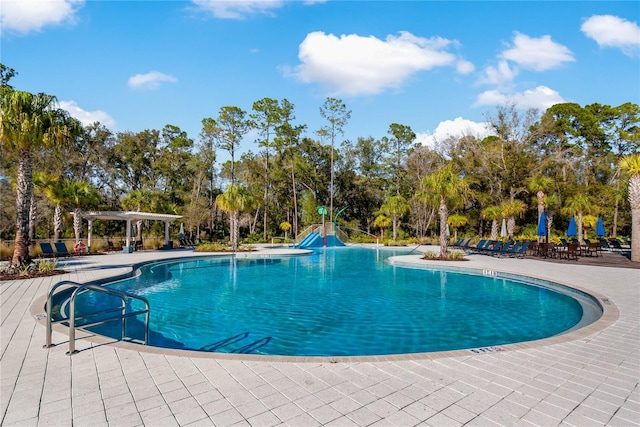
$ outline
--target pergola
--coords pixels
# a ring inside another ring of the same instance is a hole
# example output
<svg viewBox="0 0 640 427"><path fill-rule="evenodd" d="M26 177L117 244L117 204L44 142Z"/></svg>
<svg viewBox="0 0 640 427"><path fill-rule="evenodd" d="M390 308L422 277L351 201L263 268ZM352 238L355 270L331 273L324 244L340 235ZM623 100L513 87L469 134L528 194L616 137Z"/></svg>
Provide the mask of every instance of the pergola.
<svg viewBox="0 0 640 427"><path fill-rule="evenodd" d="M126 252L132 252L131 247L131 224L133 221L148 220L164 221L165 225L165 248L169 248L169 231L171 222L182 217L181 215L174 215L142 212L126 211L90 211L88 212L82 212L81 216L88 221L88 237L87 246L91 247L93 221L98 220L115 220L127 222L126 231L126 246L122 249Z"/></svg>

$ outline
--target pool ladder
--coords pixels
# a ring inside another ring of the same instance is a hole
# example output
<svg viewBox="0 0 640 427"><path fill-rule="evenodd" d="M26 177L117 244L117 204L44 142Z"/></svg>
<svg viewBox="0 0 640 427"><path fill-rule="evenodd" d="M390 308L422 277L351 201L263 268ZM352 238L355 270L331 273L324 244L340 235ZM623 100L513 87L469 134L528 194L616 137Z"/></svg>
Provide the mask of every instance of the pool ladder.
<svg viewBox="0 0 640 427"><path fill-rule="evenodd" d="M53 323L69 322L69 351L66 353L70 356L76 353L75 346L75 331L79 328L83 328L120 320L122 321L122 332L121 339L124 339L126 335L126 318L133 317L144 314L145 318L144 325L144 344L148 345L149 329L149 311L150 307L147 299L138 295L125 292L119 291L95 284L83 284L71 281L61 281L52 286L48 293L46 308L46 343L45 348L52 347L52 327ZM78 295L87 291L94 291L120 298L120 306L76 317L75 312L75 300ZM77 288L72 292L69 302L69 319L52 320L53 295L62 286ZM76 320L86 319L91 317L114 312L118 312L121 314L104 319L92 322L83 323L82 325L76 326ZM138 300L144 303L145 308L137 311L127 312L126 302L131 300Z"/></svg>

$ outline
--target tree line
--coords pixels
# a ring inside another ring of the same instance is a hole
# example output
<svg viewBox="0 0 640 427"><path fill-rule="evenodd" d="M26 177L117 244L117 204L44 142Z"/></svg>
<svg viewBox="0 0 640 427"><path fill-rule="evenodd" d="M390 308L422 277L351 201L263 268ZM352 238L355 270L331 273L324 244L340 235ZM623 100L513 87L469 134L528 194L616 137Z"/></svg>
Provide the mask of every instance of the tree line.
<svg viewBox="0 0 640 427"><path fill-rule="evenodd" d="M75 236L78 240L82 232L81 210L132 210L183 215L186 232L193 237L211 240L229 240L235 249L240 242L267 241L286 232L297 235L305 226L319 222L318 206L327 206L328 220L365 235L379 235L392 241L421 240L438 235L446 253L447 227L463 235L497 237L500 222L505 219L509 237L535 235L539 215L545 211L555 232L562 235L572 215L577 219L580 237L595 228L595 218L602 216L610 236L631 234L630 177L638 175L633 162L624 175L621 168L640 153L640 107L630 102L618 106L560 103L543 111L518 109L516 105L504 105L485 115L491 136L451 137L430 148L416 143L416 133L407 124L391 123L385 136L361 136L353 141L342 138L352 113L341 99L329 98L318 108L325 125L313 131L296 119L294 104L288 100L265 98L255 101L248 112L237 106L221 106L216 116L203 118L200 134L194 137L171 123L160 129L113 132L100 122L85 126L58 107L54 96L17 90L9 84L16 71L1 65L1 114L0 237L16 241L13 264L29 259L29 243L35 239ZM93 232L103 236L124 235L118 222L97 222ZM257 135L251 150L239 154L239 145L251 133ZM147 234L163 235L157 224L150 223L145 229ZM230 159L221 163L218 158L224 151ZM67 213L75 210L75 225Z"/></svg>

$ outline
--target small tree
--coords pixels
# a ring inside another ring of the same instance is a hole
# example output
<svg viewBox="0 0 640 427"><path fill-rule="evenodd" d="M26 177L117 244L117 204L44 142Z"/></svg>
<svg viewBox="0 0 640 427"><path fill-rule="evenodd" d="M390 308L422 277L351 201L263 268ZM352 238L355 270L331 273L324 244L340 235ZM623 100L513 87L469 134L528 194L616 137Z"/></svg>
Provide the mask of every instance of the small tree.
<svg viewBox="0 0 640 427"><path fill-rule="evenodd" d="M283 221L279 226L280 228L284 233L285 234L284 239L285 243L287 240L287 235L290 230L291 230L292 226L289 222L285 221Z"/></svg>
<svg viewBox="0 0 640 427"><path fill-rule="evenodd" d="M482 211L482 215L484 219L491 220L491 231L490 240L497 240L499 231L499 222L503 217L503 212L501 206L489 206Z"/></svg>
<svg viewBox="0 0 640 427"><path fill-rule="evenodd" d="M380 209L380 213L389 217L391 217L392 221L393 229L393 241L397 241L397 231L399 219L404 215L409 212L410 212L411 206L403 196L395 195L386 198L382 205Z"/></svg>
<svg viewBox="0 0 640 427"><path fill-rule="evenodd" d="M447 220L447 224L454 228L454 241L457 241L457 232L459 227L463 227L464 226L468 223L468 219L466 216L458 214L454 214L449 216Z"/></svg>
<svg viewBox="0 0 640 427"><path fill-rule="evenodd" d="M509 239L513 239L516 224L515 217L523 214L526 210L526 204L520 200L516 200L504 202L501 206L503 214L503 217L507 217L507 233Z"/></svg>
<svg viewBox="0 0 640 427"><path fill-rule="evenodd" d="M382 214L381 214L377 216L373 222L373 226L379 228L380 230L380 238L384 238L384 230L390 226L392 222L391 218L388 217Z"/></svg>
<svg viewBox="0 0 640 427"><path fill-rule="evenodd" d="M451 164L447 164L434 173L423 178L421 182L420 197L433 205L439 205L438 211L440 219L440 238L441 256L446 257L448 252L447 247L447 225L449 206L453 208L463 205L465 201L473 195L465 179L455 172Z"/></svg>
<svg viewBox="0 0 640 427"><path fill-rule="evenodd" d="M253 203L253 199L247 189L239 185L230 185L227 190L227 191L217 196L215 203L217 207L229 214L230 228L230 243L233 251L236 252L238 248L239 236L239 213L250 209Z"/></svg>

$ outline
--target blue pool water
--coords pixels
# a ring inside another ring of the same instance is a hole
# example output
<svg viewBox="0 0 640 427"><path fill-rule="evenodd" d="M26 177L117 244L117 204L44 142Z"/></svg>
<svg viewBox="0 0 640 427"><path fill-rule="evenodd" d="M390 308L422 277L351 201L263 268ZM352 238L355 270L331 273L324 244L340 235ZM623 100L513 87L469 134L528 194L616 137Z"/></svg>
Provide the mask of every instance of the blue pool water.
<svg viewBox="0 0 640 427"><path fill-rule="evenodd" d="M387 257L408 252L359 248L330 248L305 256L244 259L228 257L213 257L156 263L142 267L139 276L111 284L113 288L135 293L148 298L151 308L150 345L212 352L310 356L346 356L412 353L486 347L545 338L567 331L581 321L583 310L581 304L570 296L515 280L479 275L398 267L385 262ZM89 293L78 301L78 305L94 308L104 303L104 299ZM120 338L118 325L97 327L96 332ZM139 323L132 322L131 329L141 329Z"/></svg>

